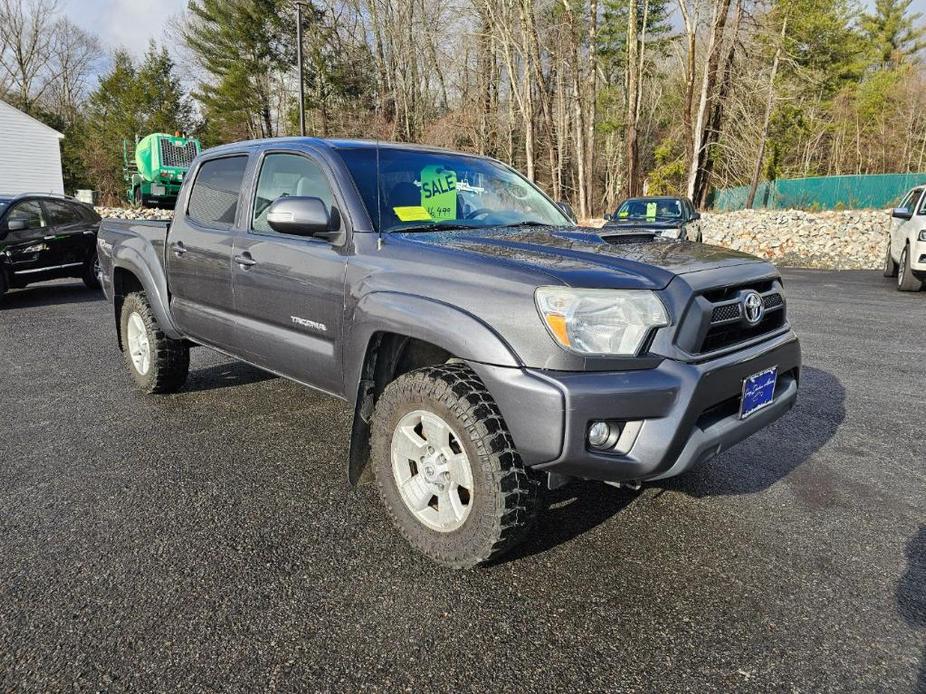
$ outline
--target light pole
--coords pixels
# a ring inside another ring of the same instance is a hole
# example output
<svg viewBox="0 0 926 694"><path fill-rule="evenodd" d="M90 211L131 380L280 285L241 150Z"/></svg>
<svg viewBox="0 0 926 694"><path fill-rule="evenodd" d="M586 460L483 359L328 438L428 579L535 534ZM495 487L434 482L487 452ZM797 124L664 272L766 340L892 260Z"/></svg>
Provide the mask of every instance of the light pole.
<svg viewBox="0 0 926 694"><path fill-rule="evenodd" d="M300 133L303 138L306 134L306 127L304 93L303 47L302 8L305 3L301 2L295 2L297 27L296 28L298 81L299 107Z"/></svg>

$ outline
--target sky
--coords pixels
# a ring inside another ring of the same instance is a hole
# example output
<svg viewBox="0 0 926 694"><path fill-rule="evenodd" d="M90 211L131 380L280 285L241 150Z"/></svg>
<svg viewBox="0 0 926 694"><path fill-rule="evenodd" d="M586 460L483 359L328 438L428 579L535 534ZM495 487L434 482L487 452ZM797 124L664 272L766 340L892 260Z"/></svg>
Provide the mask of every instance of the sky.
<svg viewBox="0 0 926 694"><path fill-rule="evenodd" d="M165 35L168 20L185 9L188 0L62 0L62 8L65 15L76 24L98 36L104 49L108 51L121 47L138 56L142 55L151 39L172 45L171 37Z"/></svg>

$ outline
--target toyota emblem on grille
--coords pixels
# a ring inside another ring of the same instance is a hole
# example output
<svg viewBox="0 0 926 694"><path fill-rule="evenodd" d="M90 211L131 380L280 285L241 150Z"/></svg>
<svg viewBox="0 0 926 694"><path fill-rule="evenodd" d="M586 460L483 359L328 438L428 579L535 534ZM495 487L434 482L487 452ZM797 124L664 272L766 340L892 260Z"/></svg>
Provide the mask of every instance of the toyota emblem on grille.
<svg viewBox="0 0 926 694"><path fill-rule="evenodd" d="M748 323L755 325L762 319L764 312L764 303L762 298L756 291L750 291L744 295L742 302L744 315Z"/></svg>

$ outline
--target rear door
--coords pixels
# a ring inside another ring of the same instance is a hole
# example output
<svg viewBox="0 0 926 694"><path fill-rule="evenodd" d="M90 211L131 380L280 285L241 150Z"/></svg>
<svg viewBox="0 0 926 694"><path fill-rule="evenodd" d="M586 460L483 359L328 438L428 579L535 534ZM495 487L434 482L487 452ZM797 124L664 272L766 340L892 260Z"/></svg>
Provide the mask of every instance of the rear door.
<svg viewBox="0 0 926 694"><path fill-rule="evenodd" d="M243 153L222 156L202 161L197 168L190 192L176 213L168 234L166 256L169 287L171 291L171 310L177 324L185 334L199 341L222 348L228 348L234 341L234 305L231 284L231 263L234 235L240 210L239 203L244 175L248 162L248 155Z"/></svg>
<svg viewBox="0 0 926 694"><path fill-rule="evenodd" d="M5 250L9 261L9 271L11 282L14 286L18 281L24 283L31 281L30 277L39 274L43 269L56 266L58 263L53 250L45 238L48 228L44 210L39 200L31 199L14 203L3 218L0 230L0 250Z"/></svg>
<svg viewBox="0 0 926 694"><path fill-rule="evenodd" d="M44 199L42 202L49 227L47 238L59 263L63 266L75 267L86 264L95 250L96 229L88 222L86 217L76 204L62 200Z"/></svg>
<svg viewBox="0 0 926 694"><path fill-rule="evenodd" d="M319 197L341 224L338 200L324 166L308 154L268 151L261 159L246 231L238 236L235 243L235 260L232 269L236 309L239 316L239 345L254 363L329 392L340 394L343 387L341 371L340 346L344 300L344 280L347 258L344 246L337 246L322 238L285 235L274 231L266 221L266 210L276 198L292 195Z"/></svg>

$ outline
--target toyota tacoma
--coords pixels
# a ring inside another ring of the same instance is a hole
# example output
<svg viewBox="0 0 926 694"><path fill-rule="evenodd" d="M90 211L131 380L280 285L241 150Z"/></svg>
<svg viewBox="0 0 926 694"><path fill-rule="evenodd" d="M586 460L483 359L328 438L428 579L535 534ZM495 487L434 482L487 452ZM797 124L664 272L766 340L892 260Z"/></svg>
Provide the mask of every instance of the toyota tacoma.
<svg viewBox="0 0 926 694"><path fill-rule="evenodd" d="M180 190L172 222L103 220L97 241L104 291L113 304L118 341L127 369L144 393L179 391L188 375L190 347L203 345L350 402L354 413L346 471L352 483L371 476L396 527L413 546L439 563L459 568L491 561L523 539L537 512L541 492L579 478L629 486L678 475L780 418L796 401L801 360L799 344L789 325L781 280L775 266L749 255L713 246L657 236L632 236L576 227L566 210L512 168L489 158L411 145L295 138L235 143L202 152Z"/></svg>

